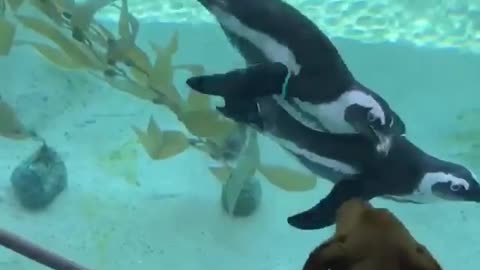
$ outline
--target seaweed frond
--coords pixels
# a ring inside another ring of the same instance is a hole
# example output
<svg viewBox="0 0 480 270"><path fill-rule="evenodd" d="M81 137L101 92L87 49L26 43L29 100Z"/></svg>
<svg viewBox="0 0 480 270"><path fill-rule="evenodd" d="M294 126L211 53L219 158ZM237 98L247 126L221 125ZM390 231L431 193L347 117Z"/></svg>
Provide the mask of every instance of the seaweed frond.
<svg viewBox="0 0 480 270"><path fill-rule="evenodd" d="M114 89L151 103L167 107L188 130L188 134L171 130L162 130L151 117L147 129L143 130L137 127L132 128L140 143L151 159L156 160L171 158L192 147L202 151L212 158L224 163L229 145L228 140L244 128L231 120L224 117L213 108L209 96L190 91L187 99L183 99L174 83L175 72L185 70L194 76L203 75L205 68L199 64L174 64L175 56L181 48L180 35L176 30L163 47L151 39L149 47L152 57L145 48L138 47L137 40L141 25L137 18L129 11L128 0L115 1L111 0L87 0L80 3L73 0L30 1L16 0L0 0L0 55L7 55L14 46L29 46L49 63L61 69L75 71L85 72L106 83ZM258 164L254 166L254 171L259 171L271 183L287 191L305 191L313 188L316 182L314 176L277 166ZM114 33L95 19L95 14L107 7L112 7L118 10L118 23ZM21 129L10 112L0 116L4 118L0 132L4 136L13 130ZM15 32L18 25L37 34L42 39L28 40L15 40ZM234 173L234 168L226 168L212 171L218 178L224 179L228 172ZM28 4L36 11L32 14L20 14L21 6ZM6 19L7 3L15 20ZM228 155L236 157L237 153Z"/></svg>

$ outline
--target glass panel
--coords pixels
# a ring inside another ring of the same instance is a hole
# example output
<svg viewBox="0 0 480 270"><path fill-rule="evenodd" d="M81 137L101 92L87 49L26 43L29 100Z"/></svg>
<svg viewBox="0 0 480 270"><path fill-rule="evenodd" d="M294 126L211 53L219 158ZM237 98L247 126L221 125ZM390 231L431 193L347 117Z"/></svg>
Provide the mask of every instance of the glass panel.
<svg viewBox="0 0 480 270"><path fill-rule="evenodd" d="M8 248L0 247L0 270L50 269L9 250L12 234L93 270L153 269L301 269L312 250L346 224L375 240L360 242L361 249L372 253L390 250L386 246L404 242L389 239L393 235L373 221L362 227L354 214L336 217L337 210L352 198L361 198L375 207L387 209L403 222L403 226L381 211L382 222L409 229L409 248L418 252L411 236L426 247L444 269L475 269L479 243L477 217L480 188L475 175L480 165L480 105L478 101L480 60L480 2L472 0L418 1L396 0L289 0L287 6L279 0L82 0L0 0L0 243ZM305 215L296 215L321 202ZM304 20L309 18L318 29Z"/></svg>

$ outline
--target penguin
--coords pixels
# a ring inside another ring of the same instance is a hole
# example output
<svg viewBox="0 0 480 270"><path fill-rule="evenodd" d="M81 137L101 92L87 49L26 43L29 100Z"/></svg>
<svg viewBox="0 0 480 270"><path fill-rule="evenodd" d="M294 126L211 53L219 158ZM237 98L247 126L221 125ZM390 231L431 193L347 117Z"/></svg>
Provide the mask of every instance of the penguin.
<svg viewBox="0 0 480 270"><path fill-rule="evenodd" d="M284 149L295 157L298 161L315 174L330 181L334 184L330 192L311 208L289 217L287 222L292 226L301 230L313 230L320 229L333 225L337 209L346 201L353 199L360 199L367 202L376 197L381 197L403 203L414 203L421 204L444 200L455 201L480 202L480 185L475 174L467 168L459 164L437 158L427 153L413 143L405 136L395 137L392 143L389 155L385 157L377 156L375 146L366 138L358 134L335 134L317 131L306 127L295 119L271 98L262 98L257 104L257 108L246 106L243 114L251 116L242 119L255 119L251 123L243 122L275 141ZM226 105L218 110L228 117L230 108ZM240 110L238 106L234 108L237 114Z"/></svg>
<svg viewBox="0 0 480 270"><path fill-rule="evenodd" d="M376 146L377 152L384 155L388 154L392 137L406 133L405 124L382 97L355 79L334 45L316 25L295 8L281 0L198 0L215 18L230 42L246 60L248 67L223 74L195 76L187 79L187 84L193 89L205 94L234 97L254 103L254 98L270 96L298 121L315 130L341 134L358 133L368 137ZM240 87L254 82L255 87Z"/></svg>

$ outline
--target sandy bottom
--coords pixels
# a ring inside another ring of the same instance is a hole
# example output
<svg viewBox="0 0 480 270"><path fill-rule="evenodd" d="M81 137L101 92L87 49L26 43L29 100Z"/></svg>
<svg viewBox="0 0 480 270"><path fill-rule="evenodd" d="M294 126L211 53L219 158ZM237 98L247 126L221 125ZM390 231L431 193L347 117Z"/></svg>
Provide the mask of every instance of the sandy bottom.
<svg viewBox="0 0 480 270"><path fill-rule="evenodd" d="M287 193L262 180L263 195L261 207L254 216L242 219L234 219L224 214L220 206L220 185L208 171L206 166L212 162L204 155L192 149L170 160L159 162L151 161L137 142L131 128L132 124L144 128L152 115L164 129L183 129L168 111L114 90L84 73L63 72L45 63L28 48L16 48L11 57L0 59L0 94L15 107L25 124L35 129L55 149L60 152L68 167L69 187L46 211L35 213L27 212L19 206L12 194L9 179L12 170L37 147L38 143L30 141L14 141L0 138L0 227L10 230L93 269L104 270L142 269L146 270L163 269L189 270L194 269L244 269L273 270L300 269L310 250L331 233L331 228L320 231L308 232L293 229L285 222L288 216L311 206L330 189L331 184L322 180L314 191L300 193ZM478 206L465 203L446 203L431 205L407 205L376 199L374 205L389 207L402 219L413 234L437 256L446 269L474 269L474 262L480 253L478 231ZM0 247L0 270L35 270L44 268ZM262 138L263 160L301 168L271 142ZM114 159L107 157L117 150L121 158ZM403 105L414 106L414 101ZM406 116L418 120L415 115Z"/></svg>

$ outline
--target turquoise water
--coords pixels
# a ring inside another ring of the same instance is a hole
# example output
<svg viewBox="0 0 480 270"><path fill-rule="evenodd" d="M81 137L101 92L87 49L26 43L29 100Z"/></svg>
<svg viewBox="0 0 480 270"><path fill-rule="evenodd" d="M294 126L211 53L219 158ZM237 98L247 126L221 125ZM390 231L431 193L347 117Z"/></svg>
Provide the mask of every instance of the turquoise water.
<svg viewBox="0 0 480 270"><path fill-rule="evenodd" d="M46 209L35 212L24 210L13 193L9 179L15 167L39 147L40 143L33 139L17 140L0 137L0 228L7 229L94 270L151 269L300 269L311 250L333 233L332 227L319 231L300 231L288 226L286 217L309 207L331 189L331 183L320 178L314 189L302 192L288 192L275 186L258 173L262 191L259 208L249 217L235 218L225 214L220 203L221 185L207 168L216 162L195 148L189 148L171 159L152 161L138 141L131 127L145 129L151 116L163 130L177 130L188 134L184 125L166 108L116 90L87 72L62 70L46 61L29 46L15 47L7 57L0 57L0 95L13 109L22 123L29 129L35 130L64 159L68 173L68 188ZM436 156L464 164L479 174L479 130L480 105L478 99L480 55L454 49L417 48L411 44L387 43L367 44L357 40L334 38L334 42L347 63L358 78L388 100L406 122L410 139L426 151ZM477 258L480 253L478 231L478 205L472 203L450 202L422 205L401 204L381 199L373 199L373 204L378 207L387 207L403 221L412 234L432 252L445 269L469 270L478 267ZM165 46L175 31L179 32L179 49L174 62L180 64L203 64L207 73L222 72L243 65L242 59L231 47L217 26L210 24L179 24L143 23L137 45L148 49L150 39ZM306 173L304 169L269 139L260 136L259 142L262 161L269 164L278 164ZM0 270L48 269L0 247ZM173 82L184 98L190 93L184 83L188 72L178 72ZM41 40L30 31L18 26L17 39Z"/></svg>

